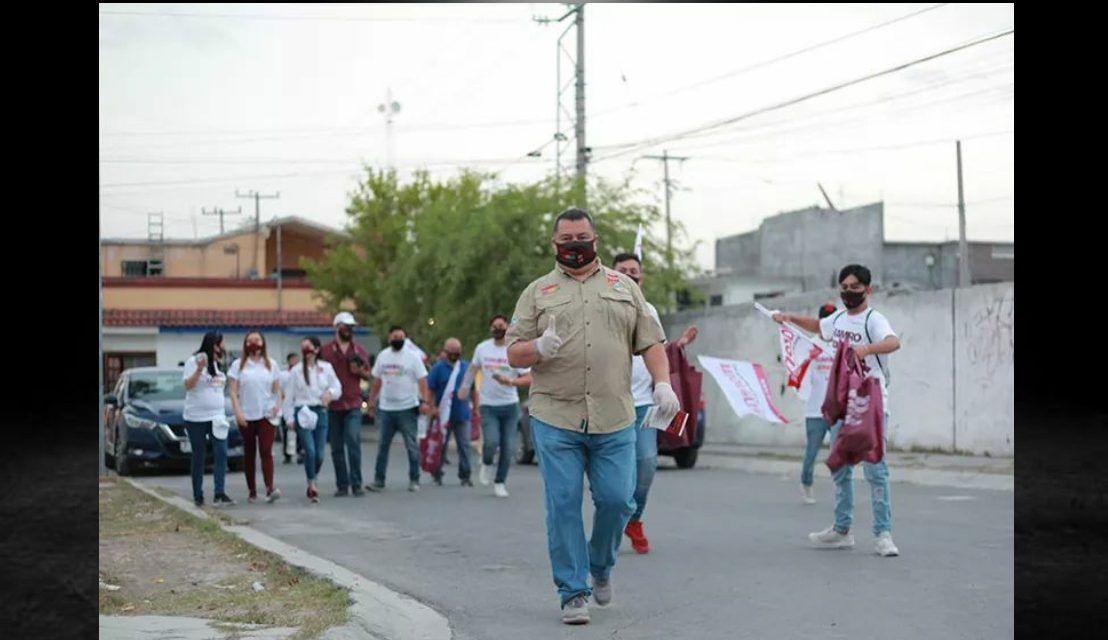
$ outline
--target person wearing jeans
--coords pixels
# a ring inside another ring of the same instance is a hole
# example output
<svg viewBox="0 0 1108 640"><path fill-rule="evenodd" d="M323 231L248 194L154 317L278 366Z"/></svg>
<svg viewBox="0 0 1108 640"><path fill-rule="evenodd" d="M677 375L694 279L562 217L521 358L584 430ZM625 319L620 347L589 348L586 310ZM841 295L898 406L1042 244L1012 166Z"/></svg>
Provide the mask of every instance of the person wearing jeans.
<svg viewBox="0 0 1108 640"><path fill-rule="evenodd" d="M817 333L835 349L844 342L850 345L861 364L863 374L879 380L887 424L889 372L887 366L888 355L900 349L901 343L886 317L870 306L872 273L864 266L850 263L839 272L840 296L846 309L821 318L776 312L773 316L777 322L790 322L809 332ZM866 479L870 482L874 516L875 553L884 557L899 556L899 551L891 536L891 501L886 460L882 459L878 464L863 463ZM826 548L849 548L854 546L854 538L849 528L852 521L853 505L852 469L848 466L835 473L835 523L827 529L809 534L809 540L815 545ZM832 428L832 443L839 432L838 426Z"/></svg>
<svg viewBox="0 0 1108 640"><path fill-rule="evenodd" d="M472 376L467 375L470 366L468 362L462 358L462 344L457 338L450 338L445 341L443 349L444 357L434 365L428 375L428 386L440 411L439 419L445 431L442 451L437 468L432 471L434 482L438 485L442 484L447 445L451 432L455 433L459 457L458 466L458 475L461 485L472 487L471 475L469 433L471 416L469 403L459 397L459 389L466 380L472 381ZM452 388L446 389L452 381Z"/></svg>
<svg viewBox="0 0 1108 640"><path fill-rule="evenodd" d="M204 504L202 489L206 459L207 442L211 442L214 456L213 469L215 504L233 504L233 501L220 500L220 496L226 496L225 481L227 470L228 447L226 439L217 439L212 435L212 421L198 422L186 421L185 426L191 449L191 476L194 501L198 507Z"/></svg>
<svg viewBox="0 0 1108 640"><path fill-rule="evenodd" d="M809 366L805 381L809 395L806 401L806 447L801 470L801 492L805 504L812 504L816 502L813 489L815 460L825 438L832 427L822 418L822 405L825 399L829 376L834 362L834 353L825 349ZM834 304L828 303L819 307L818 316L821 320L835 313L836 309Z"/></svg>
<svg viewBox="0 0 1108 640"><path fill-rule="evenodd" d="M631 540L633 549L640 554L649 553L650 545L643 529L642 519L650 489L656 473L658 452L657 446L658 434L657 430L643 427L643 421L647 412L653 405L653 380L641 356L634 356L632 360L631 389L636 415L634 429L637 435L636 444L636 480L634 494L636 508L624 532ZM643 275L640 257L634 253L619 253L613 259L613 268L632 279L641 287ZM695 340L698 331L695 326L689 326L676 343L683 348ZM660 317L655 307L647 301L647 311L661 327Z"/></svg>
<svg viewBox="0 0 1108 640"><path fill-rule="evenodd" d="M356 324L352 313L344 311L334 316L335 339L321 349L320 358L330 363L341 384L342 392L329 405L330 442L337 488L335 496L340 497L350 495L359 496L364 493L362 486L361 435L362 412L361 381L370 379L369 355L365 348L353 342L353 329Z"/></svg>
<svg viewBox="0 0 1108 640"><path fill-rule="evenodd" d="M342 393L341 385L331 365L318 357L321 346L318 337L312 336L301 341L302 363L292 371L288 381L289 385L290 401L293 406L298 438L304 446L305 452L304 466L307 479L307 498L315 504L320 500L316 483L317 474L322 467L329 426L327 413L325 409L332 399ZM299 413L305 406L317 415L317 423L314 429L305 429Z"/></svg>
<svg viewBox="0 0 1108 640"><path fill-rule="evenodd" d="M186 392L183 410L183 416L192 450L191 471L194 502L198 507L204 504L202 487L206 460L206 440L211 439L215 456L213 473L215 485L213 504L218 505L235 504L225 491L225 479L227 468L227 441L215 438L212 432L212 421L216 419L226 419L224 392L227 376L222 365L223 351L223 335L213 331L205 333L200 347L184 364L182 376Z"/></svg>
<svg viewBox="0 0 1108 640"><path fill-rule="evenodd" d="M631 388L632 356L641 354L654 384L652 399L661 422L673 420L681 405L672 387L662 328L650 314L642 292L629 276L600 265L596 252L598 238L590 214L573 207L555 217L552 241L557 263L551 271L529 284L519 296L507 334L509 366L531 368L530 414L534 442L544 486L549 557L564 624L585 624L590 621L589 598L602 608L613 602L612 572L624 530L634 510L636 416ZM583 476L587 473L595 509L592 536L586 540L582 515Z"/></svg>
<svg viewBox="0 0 1108 640"><path fill-rule="evenodd" d="M390 446L395 433L400 432L404 440L409 462L409 491L420 491L420 455L417 439L417 420L420 412L432 418L437 414L427 382L428 372L420 356L413 350L405 347L407 339L405 330L397 325L389 329L389 348L378 354L372 370L373 380L368 403L371 412L376 415L380 431L374 483L365 487L371 491L380 491L384 489Z"/></svg>
<svg viewBox="0 0 1108 640"><path fill-rule="evenodd" d="M478 371L482 372L481 381L477 400L480 416L483 444L479 480L483 486L488 486L494 457L499 449L499 460L494 480L494 495L503 498L508 497L506 481L514 450L513 443L520 415L518 388L530 386L532 379L528 368L512 367L508 361L506 334L509 322L505 316L497 314L490 321L491 338L478 344L458 397L465 400Z"/></svg>

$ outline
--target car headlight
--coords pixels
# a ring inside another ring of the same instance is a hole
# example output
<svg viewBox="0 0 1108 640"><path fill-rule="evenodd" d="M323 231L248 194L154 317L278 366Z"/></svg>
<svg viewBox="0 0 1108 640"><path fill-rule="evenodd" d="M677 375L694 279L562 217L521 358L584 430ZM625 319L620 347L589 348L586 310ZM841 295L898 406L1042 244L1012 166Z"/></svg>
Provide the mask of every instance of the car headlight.
<svg viewBox="0 0 1108 640"><path fill-rule="evenodd" d="M125 424L131 428L151 430L157 427L157 422L153 420L145 419L132 414L125 413L123 415Z"/></svg>

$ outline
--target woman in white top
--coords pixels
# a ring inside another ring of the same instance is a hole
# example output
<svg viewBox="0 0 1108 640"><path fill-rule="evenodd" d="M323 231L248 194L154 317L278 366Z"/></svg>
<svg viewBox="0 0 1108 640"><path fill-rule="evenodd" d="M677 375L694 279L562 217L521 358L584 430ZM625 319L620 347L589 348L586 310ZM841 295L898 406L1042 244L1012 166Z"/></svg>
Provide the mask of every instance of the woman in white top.
<svg viewBox="0 0 1108 640"><path fill-rule="evenodd" d="M801 469L801 488L803 499L806 504L812 504L816 502L813 489L814 475L814 463L825 438L831 429L831 425L827 424L822 417L822 407L826 394L830 371L834 363L834 353L824 351L815 361L810 364L806 379L810 383L809 396L806 402L806 425L807 443ZM828 303L819 307L818 316L821 320L835 313L836 309L834 304Z"/></svg>
<svg viewBox="0 0 1108 640"><path fill-rule="evenodd" d="M191 463L192 485L195 505L200 506L204 503L202 487L207 447L206 443L210 438L214 455L214 494L213 503L218 505L235 503L225 492L225 480L227 468L227 440L213 437L213 420L226 418L224 395L226 376L220 364L223 356L223 335L213 331L205 334L200 347L185 363L183 373L184 384L186 391L183 414L192 452Z"/></svg>
<svg viewBox="0 0 1108 640"><path fill-rule="evenodd" d="M249 495L248 499L252 504L257 498L255 475L255 464L256 452L260 455L267 502L271 503L280 497L280 491L275 487L272 449L276 435L276 426L281 406L281 392L277 362L268 356L265 339L260 331L251 331L244 338L243 355L232 363L227 373L229 380L230 396L236 420L243 438L244 454L244 468Z"/></svg>
<svg viewBox="0 0 1108 640"><path fill-rule="evenodd" d="M318 502L318 493L316 485L316 476L323 464L324 449L328 434L328 415L326 409L332 399L341 395L341 385L330 363L317 358L322 342L312 335L301 342L302 365L292 370L288 382L288 391L294 411L298 437L305 447L304 465L308 483L307 496L311 502ZM316 423L313 428L304 428L300 412L305 407L316 415Z"/></svg>

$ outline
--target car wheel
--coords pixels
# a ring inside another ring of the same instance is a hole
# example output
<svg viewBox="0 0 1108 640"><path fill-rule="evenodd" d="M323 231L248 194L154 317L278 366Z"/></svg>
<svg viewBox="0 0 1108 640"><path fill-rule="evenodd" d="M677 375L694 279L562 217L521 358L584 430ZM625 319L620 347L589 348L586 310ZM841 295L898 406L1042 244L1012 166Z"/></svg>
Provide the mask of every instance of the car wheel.
<svg viewBox="0 0 1108 640"><path fill-rule="evenodd" d="M684 469L694 468L698 455L698 449L691 447L685 447L674 452L673 456L678 467Z"/></svg>
<svg viewBox="0 0 1108 640"><path fill-rule="evenodd" d="M125 476L132 475L133 471L126 449L125 435L125 431L117 429L115 436L115 453L114 458L116 473L121 476Z"/></svg>

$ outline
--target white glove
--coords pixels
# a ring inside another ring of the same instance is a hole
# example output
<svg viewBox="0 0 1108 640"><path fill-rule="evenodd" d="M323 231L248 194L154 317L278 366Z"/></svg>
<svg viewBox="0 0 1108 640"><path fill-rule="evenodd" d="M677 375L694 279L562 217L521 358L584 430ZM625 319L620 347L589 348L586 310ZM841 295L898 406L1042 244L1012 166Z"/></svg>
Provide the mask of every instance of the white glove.
<svg viewBox="0 0 1108 640"><path fill-rule="evenodd" d="M555 324L555 316L551 315L549 325L542 335L533 342L535 348L543 359L549 359L555 357L563 342L561 338L556 335Z"/></svg>
<svg viewBox="0 0 1108 640"><path fill-rule="evenodd" d="M680 403L678 398L669 383L655 383L653 394L653 401L657 415L662 422L667 425L673 420L680 408Z"/></svg>

